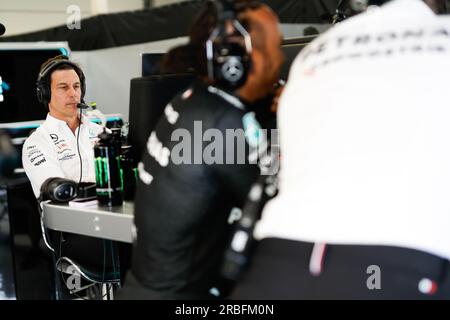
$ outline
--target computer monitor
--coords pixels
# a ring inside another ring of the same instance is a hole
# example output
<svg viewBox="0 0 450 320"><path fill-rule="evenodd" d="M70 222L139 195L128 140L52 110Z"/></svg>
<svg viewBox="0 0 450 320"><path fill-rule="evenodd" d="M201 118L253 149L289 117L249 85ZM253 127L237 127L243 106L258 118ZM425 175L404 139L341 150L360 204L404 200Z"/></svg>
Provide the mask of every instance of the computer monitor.
<svg viewBox="0 0 450 320"><path fill-rule="evenodd" d="M142 77L155 75L160 73L159 66L161 59L164 55L164 53L143 53L142 55L141 53L142 61Z"/></svg>
<svg viewBox="0 0 450 320"><path fill-rule="evenodd" d="M52 57L63 54L69 55L68 43L64 42L34 43L4 43L0 42L0 75L2 82L2 88L1 92L2 98L0 102L0 124L32 121L45 119L47 112L44 106L37 101L36 94L36 82L40 67L43 62Z"/></svg>
<svg viewBox="0 0 450 320"><path fill-rule="evenodd" d="M133 147L133 156L135 161L139 161L145 148L146 143L151 132L154 128L162 115L167 104L175 95L189 86L195 80L195 75L187 73L183 74L174 74L156 75L131 79L130 85L129 126L129 140Z"/></svg>

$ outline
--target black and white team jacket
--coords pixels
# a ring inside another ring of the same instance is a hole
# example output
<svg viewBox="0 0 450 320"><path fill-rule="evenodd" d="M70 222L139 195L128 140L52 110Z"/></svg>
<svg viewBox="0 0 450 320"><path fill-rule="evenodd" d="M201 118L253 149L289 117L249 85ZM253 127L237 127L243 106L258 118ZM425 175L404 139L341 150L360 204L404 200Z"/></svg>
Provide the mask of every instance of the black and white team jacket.
<svg viewBox="0 0 450 320"><path fill-rule="evenodd" d="M23 146L22 153L22 161L23 167L27 175L31 182L35 196L38 197L40 192L40 187L45 180L51 177L61 177L78 181L80 176L80 161L77 149L77 143L78 127L74 134L65 122L57 119L48 114L45 122L28 137ZM82 162L82 182L95 182L94 152L93 148L98 138L98 134L102 131L102 127L90 121L83 115L80 129L79 146Z"/></svg>
<svg viewBox="0 0 450 320"><path fill-rule="evenodd" d="M137 229L137 242L133 257L132 271L134 276L149 292L149 297L164 299L205 298L218 282L218 273L233 221L247 196L249 189L260 173L259 157L267 146L254 112L249 112L241 100L215 87L198 82L175 98L166 107L164 113L149 138L142 160L138 165L139 179L135 203L135 222ZM230 136L233 132L241 143L231 146ZM244 143L245 151L238 150Z"/></svg>

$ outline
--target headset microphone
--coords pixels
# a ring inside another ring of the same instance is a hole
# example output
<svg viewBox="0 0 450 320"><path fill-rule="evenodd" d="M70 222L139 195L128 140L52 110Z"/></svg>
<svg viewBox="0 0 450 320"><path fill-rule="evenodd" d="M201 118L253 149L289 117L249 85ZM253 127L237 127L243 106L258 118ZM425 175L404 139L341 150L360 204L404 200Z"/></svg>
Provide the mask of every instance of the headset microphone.
<svg viewBox="0 0 450 320"><path fill-rule="evenodd" d="M87 104L82 100L81 102L77 104L77 108L84 110L86 109L93 108L91 109L96 109L96 105L95 101L94 103Z"/></svg>
<svg viewBox="0 0 450 320"><path fill-rule="evenodd" d="M76 141L77 143L77 150L80 161L80 175L79 179L78 184L81 184L82 180L82 163L83 165L81 154L79 148L79 140L81 124L81 118L82 110L85 110L91 108L95 111L96 103L87 104L85 103L83 98L82 97L80 103L77 104L77 108L79 109L79 117L78 132Z"/></svg>
<svg viewBox="0 0 450 320"><path fill-rule="evenodd" d="M77 108L82 109L88 109L89 107L88 105L82 102L77 104Z"/></svg>

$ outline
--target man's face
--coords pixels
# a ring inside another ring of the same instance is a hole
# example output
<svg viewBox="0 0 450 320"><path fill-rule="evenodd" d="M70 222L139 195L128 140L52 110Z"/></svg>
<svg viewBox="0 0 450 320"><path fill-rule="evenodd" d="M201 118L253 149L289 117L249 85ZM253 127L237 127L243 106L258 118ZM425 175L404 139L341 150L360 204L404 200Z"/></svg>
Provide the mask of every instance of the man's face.
<svg viewBox="0 0 450 320"><path fill-rule="evenodd" d="M50 85L51 91L51 98L49 104L49 110L51 115L58 119L63 120L77 116L77 105L80 101L81 95L81 91L80 80L76 72L72 68L67 70L57 70L52 73Z"/></svg>

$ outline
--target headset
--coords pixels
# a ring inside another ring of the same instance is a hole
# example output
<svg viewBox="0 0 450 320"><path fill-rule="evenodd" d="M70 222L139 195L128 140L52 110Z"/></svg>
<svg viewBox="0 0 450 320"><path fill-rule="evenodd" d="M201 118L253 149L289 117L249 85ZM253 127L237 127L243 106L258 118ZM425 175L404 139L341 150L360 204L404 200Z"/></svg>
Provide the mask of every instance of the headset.
<svg viewBox="0 0 450 320"><path fill-rule="evenodd" d="M86 90L86 86L84 73L78 65L70 61L68 57L64 55L61 55L56 57L49 62L43 67L38 76L36 84L36 88L37 98L39 102L43 104L48 108L48 104L51 98L50 77L51 72L56 68L61 65L69 65L75 70L77 74L80 79L81 95L81 102L83 102Z"/></svg>
<svg viewBox="0 0 450 320"><path fill-rule="evenodd" d="M62 202L60 203L68 202L76 198L85 198L92 197L96 196L96 183L90 182L84 182L78 183L75 181L66 178L56 177L50 177L43 182L40 189L40 197L37 199L40 201L45 201L50 200L56 202Z"/></svg>
<svg viewBox="0 0 450 320"><path fill-rule="evenodd" d="M0 36L2 36L6 31L6 30L5 26L1 23L0 24Z"/></svg>
<svg viewBox="0 0 450 320"><path fill-rule="evenodd" d="M49 200L57 202L68 202L74 199L78 196L79 190L78 184L76 182L69 179L57 177L52 177L45 180L41 186L40 191L40 196L38 200L39 202Z"/></svg>
<svg viewBox="0 0 450 320"><path fill-rule="evenodd" d="M251 58L252 46L250 34L248 32L237 19L237 11L232 0L220 0L212 2L216 9L217 15L217 25L210 35L206 43L207 70L209 78L214 81L215 85L224 89L233 91L241 87L246 82L251 65Z"/></svg>

